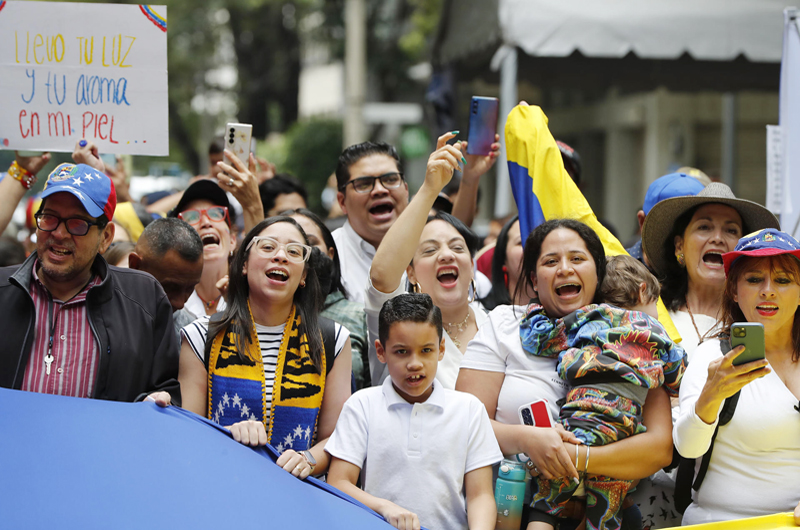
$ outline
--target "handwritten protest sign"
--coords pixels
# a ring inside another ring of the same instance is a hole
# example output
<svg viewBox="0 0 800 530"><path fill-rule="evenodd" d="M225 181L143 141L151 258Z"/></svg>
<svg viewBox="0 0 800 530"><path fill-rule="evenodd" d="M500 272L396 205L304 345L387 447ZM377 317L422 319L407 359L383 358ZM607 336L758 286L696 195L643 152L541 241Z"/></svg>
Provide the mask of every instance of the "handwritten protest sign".
<svg viewBox="0 0 800 530"><path fill-rule="evenodd" d="M77 140L84 137L98 144L102 153L168 155L168 130L166 6L13 1L0 0L0 149L72 151Z"/></svg>

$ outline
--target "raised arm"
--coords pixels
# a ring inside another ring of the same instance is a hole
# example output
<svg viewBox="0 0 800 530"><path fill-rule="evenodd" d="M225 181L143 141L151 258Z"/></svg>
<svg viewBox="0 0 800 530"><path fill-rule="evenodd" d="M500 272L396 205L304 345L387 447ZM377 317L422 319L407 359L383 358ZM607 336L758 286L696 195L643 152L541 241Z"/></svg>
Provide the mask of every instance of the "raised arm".
<svg viewBox="0 0 800 530"><path fill-rule="evenodd" d="M218 162L219 167L224 171L217 175L218 183L222 189L231 192L243 207L244 232L246 233L262 220L264 219L264 213L258 187L259 183L255 174L257 166L254 155L250 153L248 165L241 161L230 151L226 149L224 154L229 163Z"/></svg>
<svg viewBox="0 0 800 530"><path fill-rule="evenodd" d="M462 158L459 143L449 145L445 143L456 135L447 133L438 138L437 148L429 157L425 179L420 189L386 234L378 248L372 263L370 275L373 286L382 293L390 293L397 289L403 274L413 257L419 243L419 238L425 225L430 210L438 194L449 181Z"/></svg>
<svg viewBox="0 0 800 530"><path fill-rule="evenodd" d="M463 171L459 191L453 206L452 215L462 221L468 226L472 226L477 209L477 196L481 177L493 167L499 155L499 134L495 134L495 142L491 144L491 152L487 155L466 155L467 141L461 144L466 162Z"/></svg>
<svg viewBox="0 0 800 530"><path fill-rule="evenodd" d="M50 159L50 153L45 153L41 156L29 157L23 157L17 154L15 161L9 169L9 174L0 181L0 216L0 233L4 232L8 225L18 204L30 187L36 180L36 175ZM19 175L19 179L12 177L12 172Z"/></svg>

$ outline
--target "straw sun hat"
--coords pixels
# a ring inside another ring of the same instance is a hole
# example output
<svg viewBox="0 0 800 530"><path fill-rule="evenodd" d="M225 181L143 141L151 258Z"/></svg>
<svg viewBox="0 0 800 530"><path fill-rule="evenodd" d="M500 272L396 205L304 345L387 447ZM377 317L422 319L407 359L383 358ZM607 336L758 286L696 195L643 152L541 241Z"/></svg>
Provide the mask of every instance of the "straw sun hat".
<svg viewBox="0 0 800 530"><path fill-rule="evenodd" d="M706 204L718 203L732 207L741 215L744 234L767 228L780 228L777 218L763 206L755 202L737 198L726 184L713 181L695 196L676 197L659 201L647 214L642 230L642 246L651 266L661 277L667 274L667 260L676 259L674 255L665 253L665 245L673 230L676 222L682 215L693 208Z"/></svg>

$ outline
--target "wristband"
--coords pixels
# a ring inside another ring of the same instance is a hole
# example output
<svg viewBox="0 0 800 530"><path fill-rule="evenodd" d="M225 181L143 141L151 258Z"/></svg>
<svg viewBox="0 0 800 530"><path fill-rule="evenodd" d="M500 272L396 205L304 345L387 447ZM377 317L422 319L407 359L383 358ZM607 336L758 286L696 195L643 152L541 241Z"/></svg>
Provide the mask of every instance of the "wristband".
<svg viewBox="0 0 800 530"><path fill-rule="evenodd" d="M8 175L21 183L26 190L30 189L37 179L36 175L30 172L26 169L20 166L15 159L8 171Z"/></svg>
<svg viewBox="0 0 800 530"><path fill-rule="evenodd" d="M578 471L579 467L579 445L577 444L575 445L576 449L576 453L575 466L576 471Z"/></svg>
<svg viewBox="0 0 800 530"><path fill-rule="evenodd" d="M585 475L588 471L588 467L590 450L590 446L588 444L587 446L586 459L584 469L584 473Z"/></svg>

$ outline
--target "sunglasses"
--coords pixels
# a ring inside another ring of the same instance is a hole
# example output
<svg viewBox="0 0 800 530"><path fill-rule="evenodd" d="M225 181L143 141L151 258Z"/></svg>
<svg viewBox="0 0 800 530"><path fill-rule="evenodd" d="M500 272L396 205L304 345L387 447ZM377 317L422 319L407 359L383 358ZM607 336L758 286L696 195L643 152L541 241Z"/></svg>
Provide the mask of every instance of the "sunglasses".
<svg viewBox="0 0 800 530"><path fill-rule="evenodd" d="M271 258L276 255L279 249L283 248L286 256L288 260L297 263L305 262L309 258L311 251L311 247L299 243L291 242L286 244L282 244L270 237L265 237L255 236L244 250L249 251L253 246L262 257Z"/></svg>
<svg viewBox="0 0 800 530"><path fill-rule="evenodd" d="M63 218L50 214L39 213L35 216L36 224L39 229L46 232L54 232L63 221L69 234L76 236L83 236L87 234L91 226L101 226L102 223L95 221L90 221L80 218Z"/></svg>
<svg viewBox="0 0 800 530"><path fill-rule="evenodd" d="M348 185L352 185L354 189L357 193L370 193L374 188L376 180L380 180L382 186L386 189L397 189L403 182L403 174L398 172L394 172L376 176L370 176L360 177L349 181L338 189L343 193Z"/></svg>
<svg viewBox="0 0 800 530"><path fill-rule="evenodd" d="M227 207L220 206L216 206L205 209L190 209L179 213L177 217L191 225L196 225L200 223L203 213L211 221L227 221L228 217L228 211Z"/></svg>

